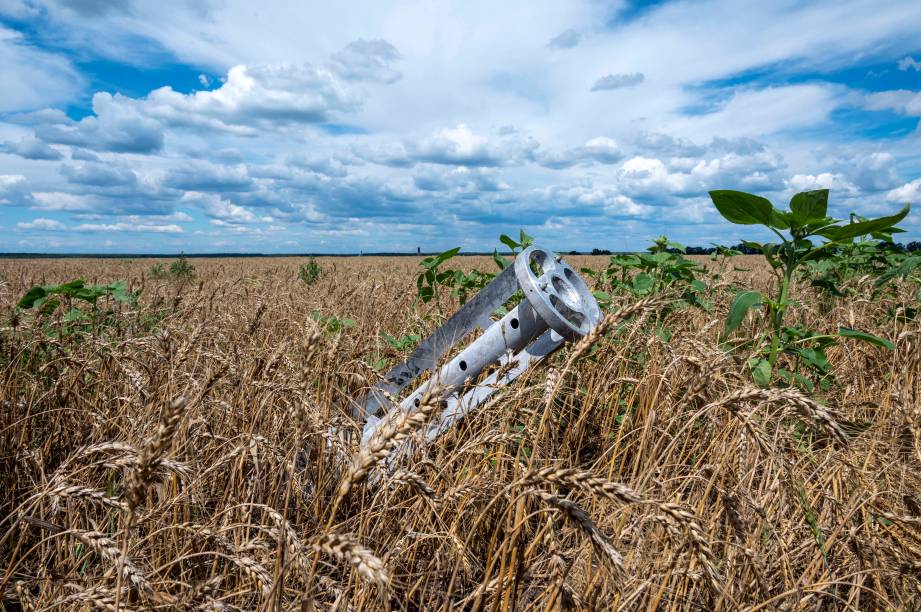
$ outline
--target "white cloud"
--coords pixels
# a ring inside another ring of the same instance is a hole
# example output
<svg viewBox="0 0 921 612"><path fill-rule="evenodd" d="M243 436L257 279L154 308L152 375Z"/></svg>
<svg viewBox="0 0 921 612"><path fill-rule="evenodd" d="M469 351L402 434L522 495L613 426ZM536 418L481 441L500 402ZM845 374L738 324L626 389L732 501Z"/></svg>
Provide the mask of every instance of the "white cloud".
<svg viewBox="0 0 921 612"><path fill-rule="evenodd" d="M615 140L607 137L595 137L585 142L583 146L561 151L538 151L535 155L536 161L543 166L557 169L570 167L580 163L591 163L612 164L622 159L625 155Z"/></svg>
<svg viewBox="0 0 921 612"><path fill-rule="evenodd" d="M35 109L51 104L64 103L72 99L84 85L84 81L68 60L60 56L43 51L27 43L19 32L7 28L0 24L0 63L4 70L3 86L0 90L0 112L19 112Z"/></svg>
<svg viewBox="0 0 921 612"><path fill-rule="evenodd" d="M184 194L181 199L182 202L194 205L202 209L208 217L219 222L215 224L228 223L234 224L243 223L252 223L258 221L257 216L247 209L222 198L218 194L196 192L192 191Z"/></svg>
<svg viewBox="0 0 921 612"><path fill-rule="evenodd" d="M18 175L0 174L0 191L9 189L13 187L24 185L26 181L26 177L22 175Z"/></svg>
<svg viewBox="0 0 921 612"><path fill-rule="evenodd" d="M152 153L161 149L164 141L163 130L158 122L145 115L144 110L137 102L120 94L113 95L99 91L93 96L92 105L95 114L84 118L77 122L67 120L60 123L45 123L36 127L36 135L45 142L70 145L100 151L107 151L123 153Z"/></svg>
<svg viewBox="0 0 921 612"><path fill-rule="evenodd" d="M34 201L33 207L40 210L53 211L88 211L93 209L91 200L87 196L65 192L35 192L31 194Z"/></svg>
<svg viewBox="0 0 921 612"><path fill-rule="evenodd" d="M921 116L921 92L900 89L867 94L866 97L865 107L870 110L891 110L909 116Z"/></svg>
<svg viewBox="0 0 921 612"><path fill-rule="evenodd" d="M843 192L849 195L856 195L858 191L856 187L839 174L826 172L815 175L796 174L786 181L788 187L792 190L798 192L822 189L834 190L839 195Z"/></svg>
<svg viewBox="0 0 921 612"><path fill-rule="evenodd" d="M400 167L412 166L419 162L426 162L436 164L491 167L515 163L531 157L538 144L533 138L524 137L514 132L504 132L495 137L490 137L478 134L465 124L459 124L455 127L436 130L430 137L415 141L407 141L396 143L384 148L367 152L356 152L370 161Z"/></svg>
<svg viewBox="0 0 921 612"><path fill-rule="evenodd" d="M905 184L888 192L887 196L887 200L902 203L906 203L917 204L921 203L921 177Z"/></svg>
<svg viewBox="0 0 921 612"><path fill-rule="evenodd" d="M329 120L338 113L354 110L359 102L357 95L349 90L330 70L306 65L278 64L249 67L242 65L231 67L221 88L189 94L178 93L168 86L155 90L144 99L137 101L147 115L174 126L205 127L252 135L256 127L274 129L298 123L316 123Z"/></svg>
<svg viewBox="0 0 921 612"><path fill-rule="evenodd" d="M52 161L63 159L62 153L56 149L32 137L27 137L15 142L10 142L4 143L5 148L10 152L26 159Z"/></svg>
<svg viewBox="0 0 921 612"><path fill-rule="evenodd" d="M67 229L65 225L59 221L46 218L37 218L30 222L20 222L16 224L17 229L24 230L57 231L62 231Z"/></svg>
<svg viewBox="0 0 921 612"><path fill-rule="evenodd" d="M78 225L72 229L77 232L84 232L88 233L99 232L121 232L144 233L163 233L176 234L183 233L183 229L179 226L174 224L163 225L151 224L139 224L119 222L120 223L95 224L87 223Z"/></svg>
<svg viewBox="0 0 921 612"><path fill-rule="evenodd" d="M591 88L591 91L598 91L619 89L627 87L631 87L642 83L645 79L645 74L638 72L633 73L617 74L609 74L598 79Z"/></svg>
<svg viewBox="0 0 921 612"><path fill-rule="evenodd" d="M575 29L570 28L553 37L547 44L548 47L554 49L568 49L577 46L581 40L581 35Z"/></svg>
<svg viewBox="0 0 921 612"><path fill-rule="evenodd" d="M395 82L401 78L402 74L390 65L403 58L395 47L386 41L381 39L371 40L359 39L352 42L339 52L333 55L330 62L331 69L345 80L374 81L389 84Z"/></svg>
<svg viewBox="0 0 921 612"><path fill-rule="evenodd" d="M921 71L921 61L916 60L909 56L907 56L898 61L898 69L901 71L909 71L907 70Z"/></svg>

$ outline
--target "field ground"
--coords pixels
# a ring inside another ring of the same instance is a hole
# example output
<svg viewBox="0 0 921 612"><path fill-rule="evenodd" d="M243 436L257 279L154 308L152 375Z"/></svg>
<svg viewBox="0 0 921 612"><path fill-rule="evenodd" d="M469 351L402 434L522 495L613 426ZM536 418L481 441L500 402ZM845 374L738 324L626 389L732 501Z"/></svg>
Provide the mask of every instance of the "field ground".
<svg viewBox="0 0 921 612"><path fill-rule="evenodd" d="M458 306L449 296L428 304L414 304L417 258L319 258L324 274L310 287L297 278L303 258L193 259L196 277L187 283L149 278L150 260L0 260L0 604L14 608L261 609L707 609L921 609L921 322L890 314L918 290L900 287L882 299L870 299L871 286L857 278L849 298L828 298L797 285L792 320L822 332L850 326L891 340L895 350L849 340L827 351L835 381L825 391L759 390L747 374L745 350L721 350L720 338L733 287L768 290L772 276L759 258L735 258L744 271L722 276L712 294L713 310L670 308L615 296L613 330L577 354L565 347L452 432L383 477L373 471L387 441L370 457L330 433L332 427L359 430L349 417L349 400L378 380L379 367L405 357L380 337L429 333ZM67 323L15 312L15 303L32 286L79 278L95 284L124 280L142 295L138 306L118 303L87 332L60 333ZM604 267L607 257L567 257L573 266ZM493 269L490 258L462 258L459 265ZM400 423L396 436L411 435L419 423ZM738 333L753 333L758 322L751 316Z"/></svg>

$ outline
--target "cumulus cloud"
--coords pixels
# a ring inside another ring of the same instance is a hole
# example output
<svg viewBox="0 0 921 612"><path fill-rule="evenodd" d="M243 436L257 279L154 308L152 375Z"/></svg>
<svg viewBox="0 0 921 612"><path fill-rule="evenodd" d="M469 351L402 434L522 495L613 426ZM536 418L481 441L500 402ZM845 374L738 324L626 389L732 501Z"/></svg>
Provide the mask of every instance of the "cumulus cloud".
<svg viewBox="0 0 921 612"><path fill-rule="evenodd" d="M560 151L542 151L535 153L535 159L540 165L550 168L558 169L567 168L579 164L599 163L604 164L614 164L625 156L615 140L605 137L596 137L589 140L582 146Z"/></svg>
<svg viewBox="0 0 921 612"><path fill-rule="evenodd" d="M834 190L839 195L843 192L848 195L855 195L859 192L856 187L845 179L842 175L833 173L826 172L814 175L804 174L796 174L786 181L788 187L793 191L798 192L822 189Z"/></svg>
<svg viewBox="0 0 921 612"><path fill-rule="evenodd" d="M491 167L506 165L530 158L539 145L533 138L521 136L516 132L505 131L493 138L476 133L465 124L459 124L455 127L437 130L430 137L419 140L393 144L387 147L365 152L357 152L370 161L397 167L410 167L419 162L448 165Z"/></svg>
<svg viewBox="0 0 921 612"><path fill-rule="evenodd" d="M907 56L899 60L897 64L900 71L909 71L907 70L921 71L921 61L915 60L912 56Z"/></svg>
<svg viewBox="0 0 921 612"><path fill-rule="evenodd" d="M287 163L330 177L343 177L348 174L347 163L340 157L336 156L313 154L300 154L287 157Z"/></svg>
<svg viewBox="0 0 921 612"><path fill-rule="evenodd" d="M126 186L136 185L138 181L135 173L129 169L112 164L92 163L87 163L77 166L67 164L61 165L61 173L73 184L103 187Z"/></svg>
<svg viewBox="0 0 921 612"><path fill-rule="evenodd" d="M217 89L186 94L177 92L168 86L157 89L142 98L99 92L92 97L93 115L73 122L61 113L52 111L24 117L19 120L35 124L36 137L47 143L63 144L98 151L147 154L158 152L163 148L165 129L176 128L221 131L244 136L255 136L263 129L277 130L295 124L314 124L328 121L338 114L354 110L359 105L359 98L330 70L309 65L274 64L254 67L239 65L230 69L223 84Z"/></svg>
<svg viewBox="0 0 921 612"><path fill-rule="evenodd" d="M611 90L634 86L642 83L645 79L645 74L638 72L634 73L616 74L609 74L598 79L591 88L591 91L596 91Z"/></svg>
<svg viewBox="0 0 921 612"><path fill-rule="evenodd" d="M206 192L234 192L249 191L255 188L255 183L249 176L245 165L227 166L214 164L202 161L197 161L173 168L168 171L163 181L164 186L185 191Z"/></svg>
<svg viewBox="0 0 921 612"><path fill-rule="evenodd" d="M894 188L899 184L900 178L897 169L897 161L894 155L888 152L877 151L867 154L861 154L849 159L842 159L836 165L841 173L847 176L861 191L870 193L882 191Z"/></svg>
<svg viewBox="0 0 921 612"><path fill-rule="evenodd" d="M577 46L581 40L581 36L578 31L570 28L562 32L550 40L547 45L550 49L568 49Z"/></svg>
<svg viewBox="0 0 921 612"><path fill-rule="evenodd" d="M223 223L238 224L255 223L259 218L245 207L233 203L214 193L186 192L181 199L182 203L191 204L198 207L204 211L206 215L219 225Z"/></svg>
<svg viewBox="0 0 921 612"><path fill-rule="evenodd" d="M39 210L50 211L62 211L75 212L89 211L93 210L93 201L85 195L56 191L54 192L36 192L32 193L32 207Z"/></svg>
<svg viewBox="0 0 921 612"><path fill-rule="evenodd" d="M502 191L511 187L503 182L494 169L490 168L468 167L463 166L450 168L435 166L425 166L417 171L413 178L414 186L423 191L433 192L453 191L455 195L471 195L476 197L483 193Z"/></svg>
<svg viewBox="0 0 921 612"><path fill-rule="evenodd" d="M141 224L118 222L120 223L106 223L100 224L86 223L75 226L72 231L84 233L105 232L122 232L145 233L162 233L177 234L185 232L181 227L175 224L160 225L154 224Z"/></svg>
<svg viewBox="0 0 921 612"><path fill-rule="evenodd" d="M389 84L398 81L403 75L390 65L403 58L395 47L387 41L379 39L371 40L359 39L354 41L332 56L329 65L336 74L346 80L371 81Z"/></svg>
<svg viewBox="0 0 921 612"><path fill-rule="evenodd" d="M0 205L21 205L32 199L29 192L27 179L24 175L16 174L0 174Z"/></svg>
<svg viewBox="0 0 921 612"><path fill-rule="evenodd" d="M887 196L887 200L902 203L909 203L916 204L921 203L921 177L905 184L888 192Z"/></svg>
<svg viewBox="0 0 921 612"><path fill-rule="evenodd" d="M16 226L18 230L60 231L62 231L67 229L65 225L59 221L47 218L37 218L29 222L18 222Z"/></svg>
<svg viewBox="0 0 921 612"><path fill-rule="evenodd" d="M46 122L36 126L35 132L37 137L46 142L69 145L100 151L148 154L161 150L164 141L163 128L157 121L145 115L143 107L134 100L118 94L114 96L100 91L93 96L92 105L94 114L75 122L67 119L58 123Z"/></svg>
<svg viewBox="0 0 921 612"><path fill-rule="evenodd" d="M275 129L296 124L322 123L329 120L339 113L357 109L359 98L329 70L308 64L296 65L282 63L250 67L243 65L233 66L219 89L183 94L166 87L155 90L144 99L124 101L139 108L141 112L170 126L208 128L246 135L255 135L255 128Z"/></svg>
<svg viewBox="0 0 921 612"><path fill-rule="evenodd" d="M24 158L34 160L49 160L51 161L63 159L63 155L60 151L32 137L27 137L15 142L10 142L4 143L3 147L9 152Z"/></svg>
<svg viewBox="0 0 921 612"><path fill-rule="evenodd" d="M653 211L653 207L637 203L628 196L623 194L617 186L611 185L599 185L587 183L553 186L539 190L536 194L545 202L552 205L557 214L564 212L580 216L640 217L648 215Z"/></svg>

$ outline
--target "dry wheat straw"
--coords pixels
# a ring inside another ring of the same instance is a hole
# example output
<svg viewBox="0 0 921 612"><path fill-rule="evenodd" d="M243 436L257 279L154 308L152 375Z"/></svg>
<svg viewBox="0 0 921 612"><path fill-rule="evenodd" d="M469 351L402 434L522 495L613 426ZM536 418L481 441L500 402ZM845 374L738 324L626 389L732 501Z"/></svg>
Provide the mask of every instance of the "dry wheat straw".
<svg viewBox="0 0 921 612"><path fill-rule="evenodd" d="M623 570L623 559L608 539L597 527L592 521L588 514L574 502L548 493L539 489L530 489L526 492L536 496L547 504L563 513L564 515L587 535L594 548L615 574L619 570Z"/></svg>
<svg viewBox="0 0 921 612"><path fill-rule="evenodd" d="M384 586L389 580L381 560L369 550L356 542L352 536L334 533L330 532L311 541L310 546L315 550L350 563L365 579Z"/></svg>
<svg viewBox="0 0 921 612"><path fill-rule="evenodd" d="M842 444L846 444L849 439L830 410L802 393L794 389L781 389L777 388L765 389L747 387L733 392L708 407L726 406L732 408L746 402L759 401L792 405L800 416L816 425L820 429Z"/></svg>
<svg viewBox="0 0 921 612"><path fill-rule="evenodd" d="M400 441L407 439L425 424L441 406L440 396L437 389L426 393L420 400L419 406L410 411L400 411L395 415L389 415L378 425L378 429L362 447L340 484L337 497L341 498L348 494L351 489L362 481L372 469L386 459Z"/></svg>
<svg viewBox="0 0 921 612"><path fill-rule="evenodd" d="M68 534L82 542L102 557L116 564L121 569L121 573L133 587L144 593L152 593L153 589L146 576L130 558L122 553L114 541L99 532L93 531L85 531L71 530L62 533Z"/></svg>

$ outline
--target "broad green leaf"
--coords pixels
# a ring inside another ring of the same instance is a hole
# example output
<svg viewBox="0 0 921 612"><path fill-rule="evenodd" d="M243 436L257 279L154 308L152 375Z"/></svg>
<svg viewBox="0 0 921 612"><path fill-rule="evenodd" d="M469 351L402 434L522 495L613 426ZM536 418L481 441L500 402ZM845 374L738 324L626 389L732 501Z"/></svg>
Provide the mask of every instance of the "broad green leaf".
<svg viewBox="0 0 921 612"><path fill-rule="evenodd" d="M779 229L788 229L796 224L795 219L792 214L772 207L771 220L770 226Z"/></svg>
<svg viewBox="0 0 921 612"><path fill-rule="evenodd" d="M821 372L827 372L830 368L830 364L823 350L808 348L804 348L792 351L800 357L802 361Z"/></svg>
<svg viewBox="0 0 921 612"><path fill-rule="evenodd" d="M78 320L88 320L90 317L84 312L77 308L72 308L63 318L63 322L72 322Z"/></svg>
<svg viewBox="0 0 921 612"><path fill-rule="evenodd" d="M826 218L828 197L829 191L825 189L811 191L801 192L793 196L790 203L790 208L796 222L800 226Z"/></svg>
<svg viewBox="0 0 921 612"><path fill-rule="evenodd" d="M511 262L510 262L503 257L498 254L495 249L493 255L493 260L499 268L501 270L505 270L509 266Z"/></svg>
<svg viewBox="0 0 921 612"><path fill-rule="evenodd" d="M632 282L633 291L637 294L643 294L647 293L651 290L655 280L649 275L645 273L638 273Z"/></svg>
<svg viewBox="0 0 921 612"><path fill-rule="evenodd" d="M428 286L423 286L418 288L418 295L421 300L426 303L432 300L434 296L434 292L432 288Z"/></svg>
<svg viewBox="0 0 921 612"><path fill-rule="evenodd" d="M525 248L534 244L534 238L526 233L522 230L520 230L519 235L519 243L522 248Z"/></svg>
<svg viewBox="0 0 921 612"><path fill-rule="evenodd" d="M516 241L506 234L502 234L499 238L500 242L501 242L507 246L513 251L514 251L522 245Z"/></svg>
<svg viewBox="0 0 921 612"><path fill-rule="evenodd" d="M47 294L46 289L40 286L35 286L30 289L21 299L17 305L19 308L28 309L32 308L40 298L44 298Z"/></svg>
<svg viewBox="0 0 921 612"><path fill-rule="evenodd" d="M817 233L831 240L838 242L849 241L858 236L862 236L890 228L905 218L910 211L910 206L906 205L903 209L894 215L879 218L861 222L853 223L846 225L827 228Z"/></svg>
<svg viewBox="0 0 921 612"><path fill-rule="evenodd" d="M846 327L840 327L838 333L839 336L857 339L879 346L886 348L890 350L894 350L894 346L892 342L886 339L864 332Z"/></svg>
<svg viewBox="0 0 921 612"><path fill-rule="evenodd" d="M774 209L771 203L766 199L755 195L733 190L717 190L708 192L714 204L722 216L732 223L749 225L760 224L770 227L774 221Z"/></svg>
<svg viewBox="0 0 921 612"><path fill-rule="evenodd" d="M436 266L440 265L450 259L454 257L461 249L461 247L456 247L443 252L436 256L435 261Z"/></svg>
<svg viewBox="0 0 921 612"><path fill-rule="evenodd" d="M763 303L763 298L759 292L755 291L745 291L737 295L730 308L726 321L724 334L727 336L737 329L744 319L749 309L758 304Z"/></svg>
<svg viewBox="0 0 921 612"><path fill-rule="evenodd" d="M896 276L906 277L916 269L921 266L921 256L916 255L908 257L901 262L898 266L894 266L879 276L873 284L878 287Z"/></svg>
<svg viewBox="0 0 921 612"><path fill-rule="evenodd" d="M766 387L770 386L772 367L769 361L765 359L754 359L749 362L749 365L754 382L761 387Z"/></svg>

